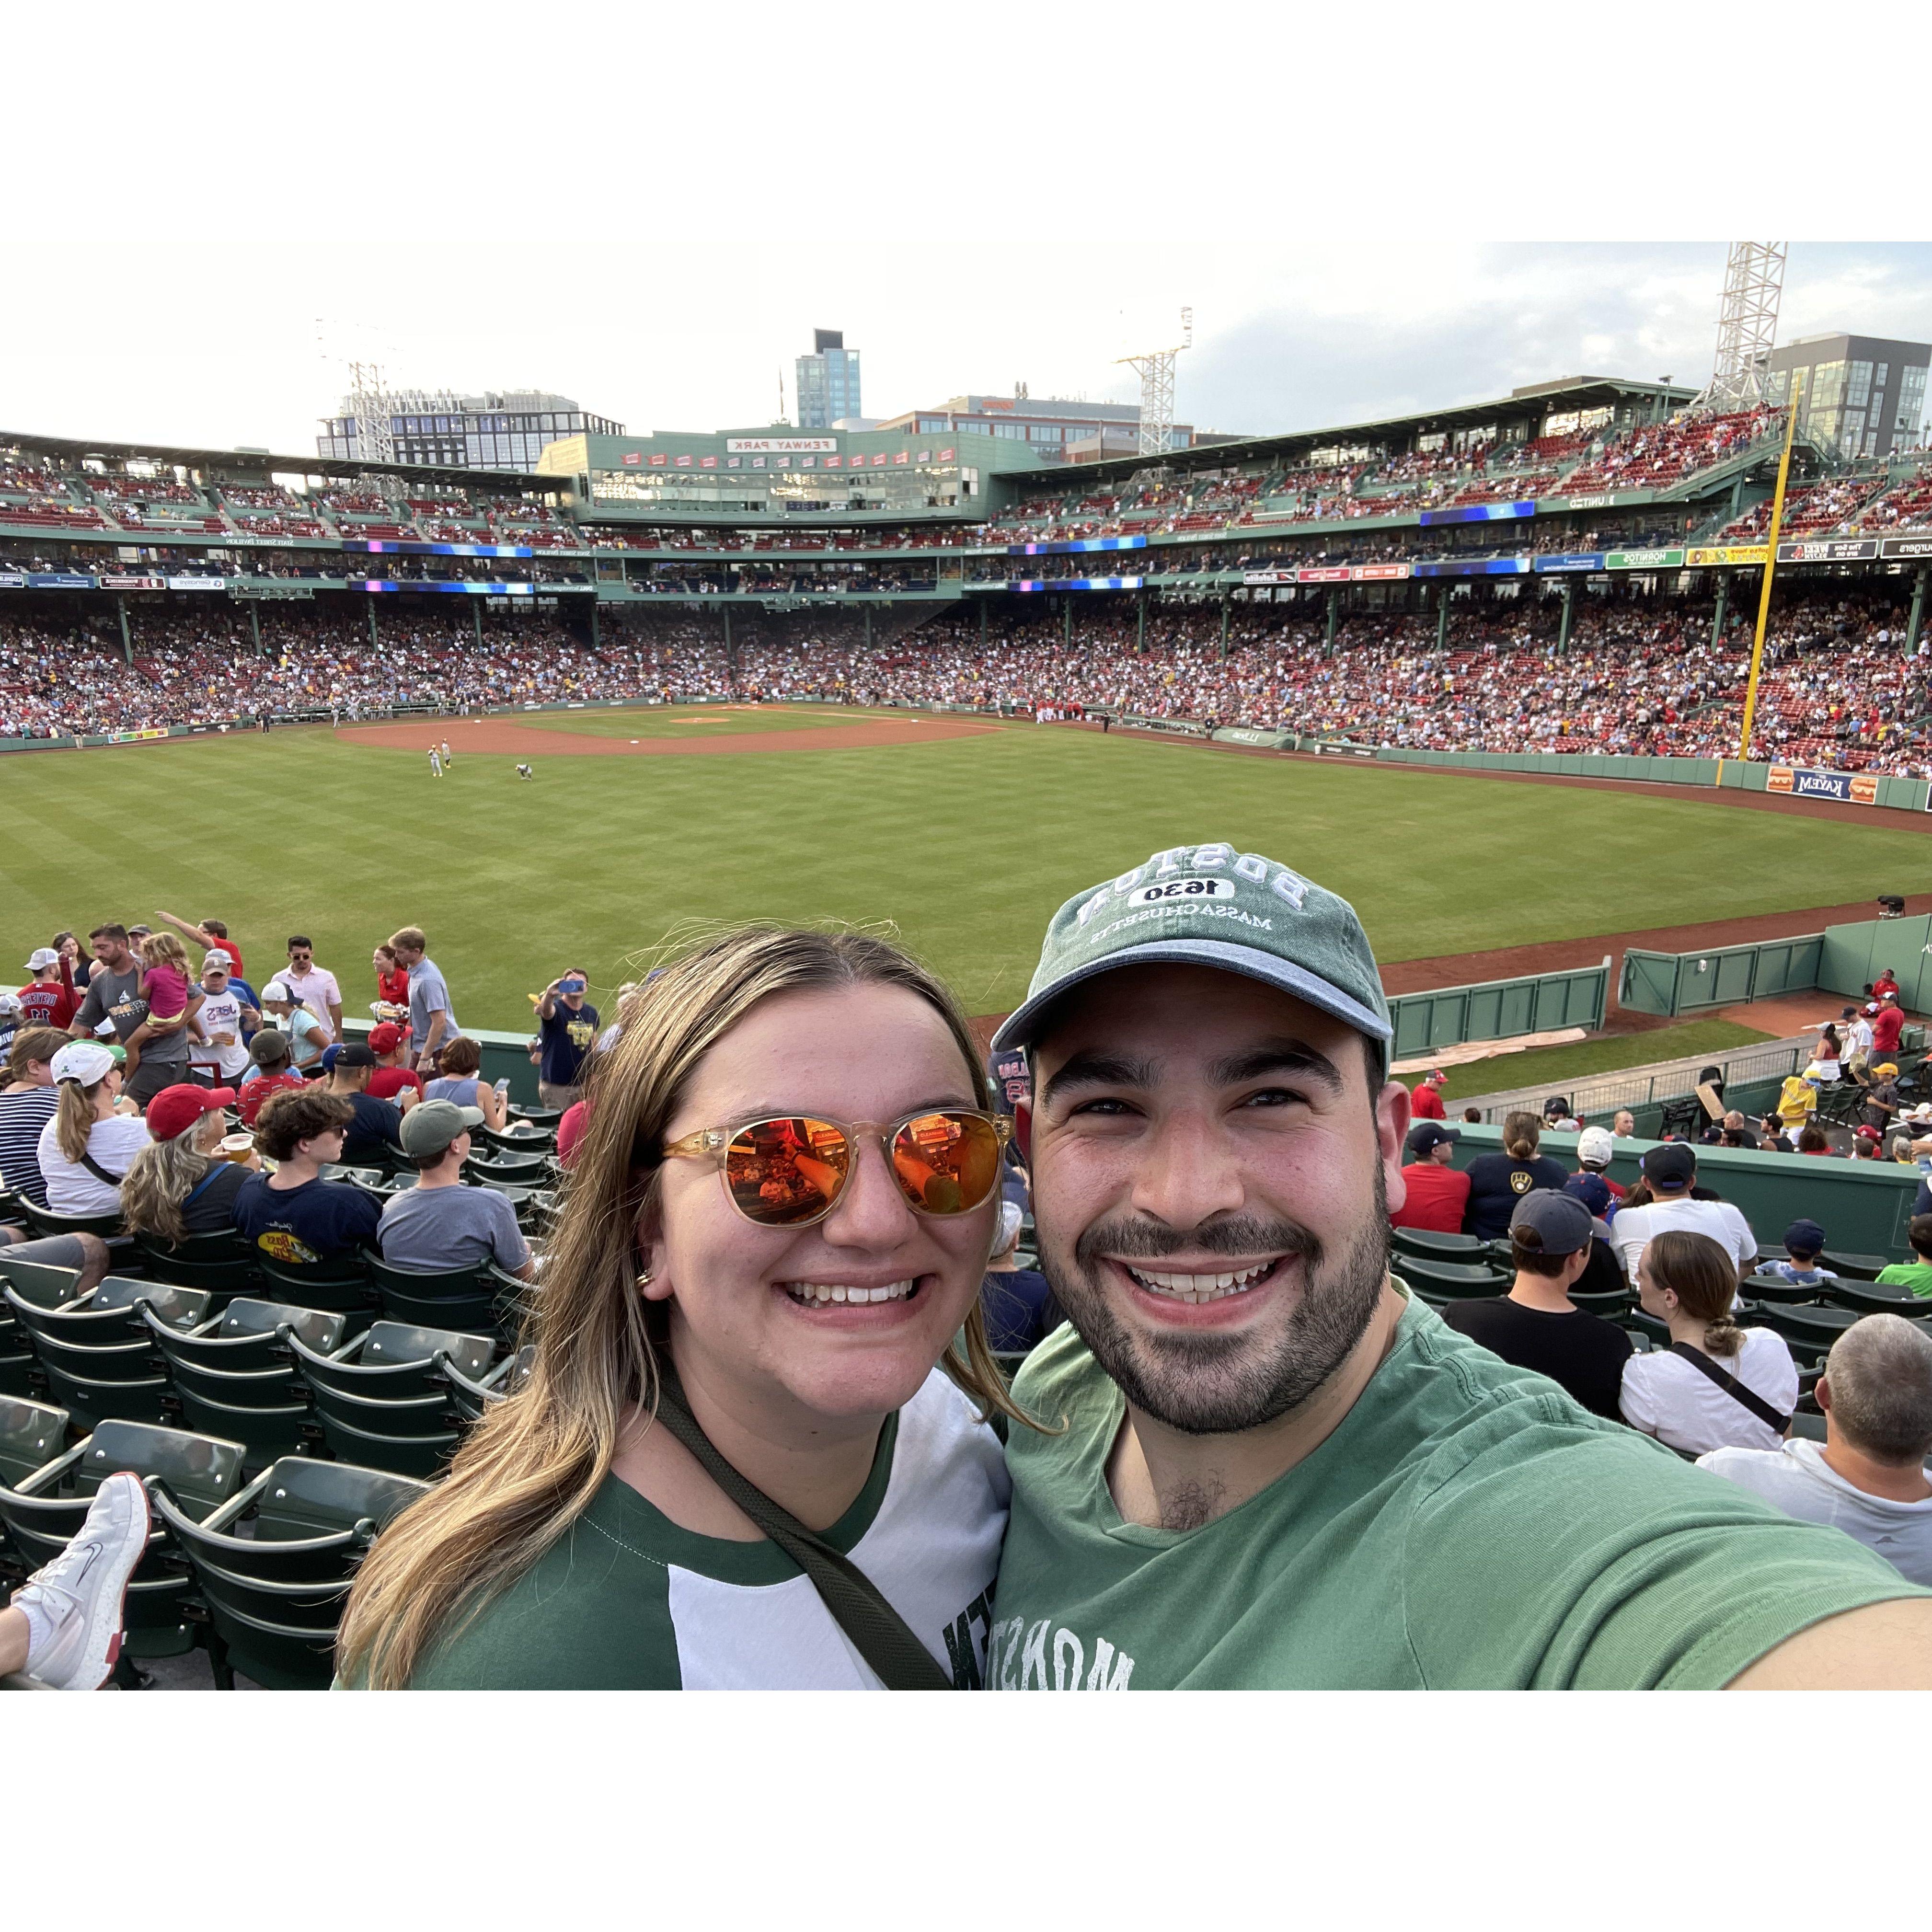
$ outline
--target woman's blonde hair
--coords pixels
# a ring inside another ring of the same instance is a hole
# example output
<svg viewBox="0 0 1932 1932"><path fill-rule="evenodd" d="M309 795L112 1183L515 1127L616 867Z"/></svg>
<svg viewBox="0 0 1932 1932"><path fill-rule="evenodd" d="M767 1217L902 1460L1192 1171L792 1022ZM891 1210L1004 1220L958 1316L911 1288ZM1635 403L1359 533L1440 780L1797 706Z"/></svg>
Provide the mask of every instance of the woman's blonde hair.
<svg viewBox="0 0 1932 1932"><path fill-rule="evenodd" d="M1537 1157L1540 1145L1540 1124L1536 1114L1526 1112L1516 1112L1507 1114L1504 1125L1504 1147L1508 1155L1512 1159L1526 1161Z"/></svg>
<svg viewBox="0 0 1932 1932"><path fill-rule="evenodd" d="M656 1209L664 1137L704 1056L759 1003L783 992L871 985L901 987L922 999L944 1019L968 1070L976 1105L990 1103L982 1062L960 1012L939 981L894 946L869 935L755 925L704 942L664 968L639 995L617 1045L590 1062L586 1129L573 1157L566 1202L550 1244L530 1330L536 1352L528 1381L514 1398L492 1406L458 1450L446 1479L386 1528L359 1572L340 1630L338 1666L344 1680L380 1689L404 1686L429 1648L530 1570L568 1531L606 1479L627 1406L656 1407L661 1324L636 1288L638 1224ZM963 1328L963 1350L949 1346L938 1365L982 1410L1028 1424L1006 1392L976 1300Z"/></svg>
<svg viewBox="0 0 1932 1932"><path fill-rule="evenodd" d="M211 1119L220 1122L219 1112L201 1114L179 1133L169 1139L153 1139L138 1150L128 1166L121 1189L123 1222L131 1233L146 1234L172 1244L182 1242L187 1233L182 1210L186 1198L216 1164L213 1156L198 1150L195 1145Z"/></svg>
<svg viewBox="0 0 1932 1932"><path fill-rule="evenodd" d="M1738 1353L1744 1332L1732 1318L1732 1304L1739 1290L1736 1268L1729 1252L1709 1236L1681 1229L1663 1231L1652 1238L1642 1254L1656 1286L1672 1291L1686 1314L1706 1324L1702 1347L1712 1355L1728 1358Z"/></svg>
<svg viewBox="0 0 1932 1932"><path fill-rule="evenodd" d="M141 941L141 952L144 962L149 966L165 965L175 967L185 972L188 964L188 956L179 939L170 932L153 932Z"/></svg>
<svg viewBox="0 0 1932 1932"><path fill-rule="evenodd" d="M67 1160L76 1166L82 1162L88 1151L92 1131L95 1124L97 1098L109 1076L104 1074L100 1080L85 1087L76 1079L63 1079L58 1083L58 1092L55 1120L55 1138L60 1151Z"/></svg>

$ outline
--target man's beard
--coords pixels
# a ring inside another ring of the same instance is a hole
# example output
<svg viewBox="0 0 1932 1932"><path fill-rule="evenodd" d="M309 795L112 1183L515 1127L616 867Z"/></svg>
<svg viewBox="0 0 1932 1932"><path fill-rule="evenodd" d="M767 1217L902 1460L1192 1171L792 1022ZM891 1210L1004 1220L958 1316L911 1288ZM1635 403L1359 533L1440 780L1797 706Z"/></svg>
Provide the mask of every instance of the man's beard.
<svg viewBox="0 0 1932 1932"><path fill-rule="evenodd" d="M1178 1232L1137 1218L1102 1221L1083 1232L1069 1261L1042 1232L1039 1264L1076 1330L1133 1408L1179 1431L1201 1436L1257 1429L1303 1405L1334 1375L1366 1333L1388 1275L1388 1236L1385 1182L1379 1161L1374 1166L1373 1212L1334 1258L1311 1232L1289 1220L1236 1216ZM1270 1342L1239 1333L1178 1330L1152 1334L1130 1329L1112 1310L1098 1271L1098 1256L1154 1262L1180 1251L1243 1257L1279 1252L1303 1263L1302 1294L1283 1328Z"/></svg>

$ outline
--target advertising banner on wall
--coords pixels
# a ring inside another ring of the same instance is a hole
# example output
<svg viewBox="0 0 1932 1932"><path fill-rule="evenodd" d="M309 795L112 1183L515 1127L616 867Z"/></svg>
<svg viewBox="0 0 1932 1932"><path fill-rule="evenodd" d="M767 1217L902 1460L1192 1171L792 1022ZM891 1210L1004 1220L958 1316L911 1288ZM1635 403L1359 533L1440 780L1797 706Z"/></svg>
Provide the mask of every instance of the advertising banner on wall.
<svg viewBox="0 0 1932 1932"><path fill-rule="evenodd" d="M1686 552L1681 548L1610 551L1606 556L1606 567L1612 571L1677 568L1684 566Z"/></svg>
<svg viewBox="0 0 1932 1932"><path fill-rule="evenodd" d="M1534 500L1520 500L1505 502L1466 505L1420 512L1419 522L1423 526L1492 520L1512 520L1534 515L1538 506Z"/></svg>
<svg viewBox="0 0 1932 1932"><path fill-rule="evenodd" d="M1885 560L1932 560L1932 535L1916 536L1890 537L1880 540L1880 556Z"/></svg>
<svg viewBox="0 0 1932 1932"><path fill-rule="evenodd" d="M1606 553L1586 553L1539 556L1533 560L1537 572L1599 572L1606 568Z"/></svg>
<svg viewBox="0 0 1932 1932"><path fill-rule="evenodd" d="M1779 543L1777 557L1780 562L1846 562L1872 560L1879 555L1879 543L1876 538L1831 540L1804 540Z"/></svg>
<svg viewBox="0 0 1932 1932"><path fill-rule="evenodd" d="M1878 780L1874 775L1832 772L1773 765L1768 773L1766 789L1771 792L1803 796L1821 797L1870 806L1876 802Z"/></svg>
<svg viewBox="0 0 1932 1932"><path fill-rule="evenodd" d="M166 587L167 580L163 577L116 573L102 574L99 579L100 585L103 589L143 590L160 590Z"/></svg>
<svg viewBox="0 0 1932 1932"><path fill-rule="evenodd" d="M1688 550L1686 560L1690 567L1700 567L1763 565L1768 560L1768 547L1762 544L1754 545L1694 548Z"/></svg>

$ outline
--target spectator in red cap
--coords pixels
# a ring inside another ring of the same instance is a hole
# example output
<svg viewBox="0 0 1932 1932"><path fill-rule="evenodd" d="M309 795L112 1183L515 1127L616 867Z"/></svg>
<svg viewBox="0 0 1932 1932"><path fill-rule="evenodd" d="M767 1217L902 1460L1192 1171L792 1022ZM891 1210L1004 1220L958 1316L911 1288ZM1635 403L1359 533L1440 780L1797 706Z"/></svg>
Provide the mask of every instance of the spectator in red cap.
<svg viewBox="0 0 1932 1932"><path fill-rule="evenodd" d="M1420 1120L1441 1120L1446 1118L1439 1089L1446 1083L1447 1076L1442 1070L1431 1070L1412 1092L1412 1117Z"/></svg>
<svg viewBox="0 0 1932 1932"><path fill-rule="evenodd" d="M152 1140L134 1156L121 1186L123 1219L129 1230L174 1244L189 1236L231 1228L234 1197L250 1169L260 1165L251 1148L242 1163L226 1158L221 1146L228 1128L224 1111L236 1100L234 1090L183 1084L166 1088L150 1102L146 1119Z"/></svg>
<svg viewBox="0 0 1932 1932"><path fill-rule="evenodd" d="M1876 1013L1870 1015L1873 1032L1872 1054L1874 1060L1894 1059L1898 1053L1905 1017L1894 987L1879 1002Z"/></svg>
<svg viewBox="0 0 1932 1932"><path fill-rule="evenodd" d="M1408 1160L1401 1171L1408 1193L1402 1205L1390 1214L1391 1226L1450 1233L1460 1233L1470 1187L1469 1175L1450 1166L1461 1130L1426 1120L1412 1125L1406 1142Z"/></svg>
<svg viewBox="0 0 1932 1932"><path fill-rule="evenodd" d="M377 1062L364 1090L371 1098L394 1101L404 1113L423 1097L424 1088L421 1076L404 1065L406 1034L401 1025L386 1021L372 1028L367 1042Z"/></svg>

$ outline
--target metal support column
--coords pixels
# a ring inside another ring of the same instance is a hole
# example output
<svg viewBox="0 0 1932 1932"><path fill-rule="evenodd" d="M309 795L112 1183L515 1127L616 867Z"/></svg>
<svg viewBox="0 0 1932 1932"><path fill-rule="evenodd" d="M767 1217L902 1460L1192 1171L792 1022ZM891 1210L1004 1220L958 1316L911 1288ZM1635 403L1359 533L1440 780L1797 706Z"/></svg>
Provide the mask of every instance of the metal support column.
<svg viewBox="0 0 1932 1932"><path fill-rule="evenodd" d="M1145 649L1145 637L1147 601L1146 592L1142 591L1137 599L1137 634L1136 652L1144 652Z"/></svg>
<svg viewBox="0 0 1932 1932"><path fill-rule="evenodd" d="M983 596L979 599L980 641L983 651L987 639L988 599Z"/></svg>
<svg viewBox="0 0 1932 1932"><path fill-rule="evenodd" d="M1922 632L1928 579L1932 574L1932 566L1922 566L1916 574L1904 645L1905 654L1909 656L1916 653Z"/></svg>
<svg viewBox="0 0 1932 1932"><path fill-rule="evenodd" d="M250 599L249 604L252 641L256 656L262 655L262 648L259 620L259 599Z"/></svg>
<svg viewBox="0 0 1932 1932"><path fill-rule="evenodd" d="M1574 612L1574 584L1567 579L1561 584L1561 600L1562 606L1558 644L1559 652L1568 652L1570 638Z"/></svg>
<svg viewBox="0 0 1932 1932"><path fill-rule="evenodd" d="M723 622L723 641L728 674L735 672L735 665L731 634L730 608L729 604L720 604Z"/></svg>
<svg viewBox="0 0 1932 1932"><path fill-rule="evenodd" d="M1338 625L1339 592L1331 589L1327 594L1324 642L1331 650L1336 638Z"/></svg>
<svg viewBox="0 0 1932 1932"><path fill-rule="evenodd" d="M375 596L370 595L365 605L372 651L380 651L380 643L376 612Z"/></svg>
<svg viewBox="0 0 1932 1932"><path fill-rule="evenodd" d="M872 645L872 605L868 602L863 607L864 625L864 642L868 652Z"/></svg>
<svg viewBox="0 0 1932 1932"><path fill-rule="evenodd" d="M480 652L484 645L482 622L482 599L479 597L472 598L472 626L476 646Z"/></svg>
<svg viewBox="0 0 1932 1932"><path fill-rule="evenodd" d="M124 598L117 596L116 602L124 662L131 664L132 657L130 634Z"/></svg>
<svg viewBox="0 0 1932 1932"><path fill-rule="evenodd" d="M1230 593L1224 589L1222 599L1220 655L1221 660L1225 661L1228 655L1231 603Z"/></svg>
<svg viewBox="0 0 1932 1932"><path fill-rule="evenodd" d="M1720 644L1726 619L1730 576L1727 572L1719 574L1715 596L1712 642L1714 649Z"/></svg>
<svg viewBox="0 0 1932 1932"><path fill-rule="evenodd" d="M597 598L594 596L590 609L592 649L601 649L601 631Z"/></svg>
<svg viewBox="0 0 1932 1932"><path fill-rule="evenodd" d="M1064 642L1070 646L1072 636L1072 604L1070 594L1064 594L1062 598Z"/></svg>
<svg viewBox="0 0 1932 1932"><path fill-rule="evenodd" d="M1450 586L1445 584L1440 586L1438 593L1438 620L1436 644L1438 651L1445 650L1447 646L1450 602Z"/></svg>

